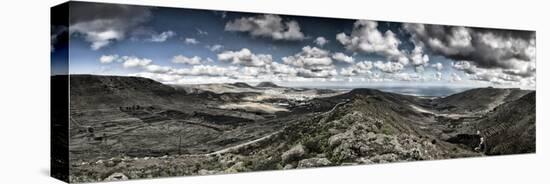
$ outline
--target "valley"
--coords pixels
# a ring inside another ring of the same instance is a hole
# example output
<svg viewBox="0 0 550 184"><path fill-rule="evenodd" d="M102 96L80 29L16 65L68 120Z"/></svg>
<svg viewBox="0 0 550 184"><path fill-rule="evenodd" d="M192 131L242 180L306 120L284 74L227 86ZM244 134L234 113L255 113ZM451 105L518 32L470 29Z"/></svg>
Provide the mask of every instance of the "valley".
<svg viewBox="0 0 550 184"><path fill-rule="evenodd" d="M69 146L71 166L70 181L83 182L110 180L121 174L128 178L146 178L163 176L194 175L346 165L367 164L511 154L535 153L535 91L495 88L478 88L440 97L413 96L365 88L346 90L283 87L270 82L264 82L254 85L243 83L183 85L166 85L146 78L130 77L82 75L70 75L70 136Z"/></svg>

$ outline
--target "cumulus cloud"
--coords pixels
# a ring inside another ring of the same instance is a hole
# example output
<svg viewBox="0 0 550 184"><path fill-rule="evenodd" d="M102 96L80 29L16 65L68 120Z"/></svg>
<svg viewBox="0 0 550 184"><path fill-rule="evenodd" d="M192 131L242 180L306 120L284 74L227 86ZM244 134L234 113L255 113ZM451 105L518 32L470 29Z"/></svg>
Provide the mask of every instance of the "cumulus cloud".
<svg viewBox="0 0 550 184"><path fill-rule="evenodd" d="M357 68L361 70L369 70L374 67L373 66L373 65L371 61L361 61L363 62L359 62L354 65Z"/></svg>
<svg viewBox="0 0 550 184"><path fill-rule="evenodd" d="M92 43L90 47L93 50L98 50L101 48L106 46L115 40L118 41L122 40L124 37L124 33L120 31L112 30L104 30L106 31L96 32L91 31L85 33L85 40ZM71 27L71 31L72 30L76 32L83 31L87 28L81 28L85 26L85 25L76 24Z"/></svg>
<svg viewBox="0 0 550 184"><path fill-rule="evenodd" d="M271 63L272 61L272 56L267 54L256 54L252 53L249 49L245 48L244 48L239 51L225 51L217 55L219 61L228 61L234 64L242 65L247 66L263 66Z"/></svg>
<svg viewBox="0 0 550 184"><path fill-rule="evenodd" d="M489 69L477 67L473 62L467 61L456 61L458 62L453 62L452 66L455 70L462 71L472 80L482 81L500 85L510 85L515 86L530 87L528 88L534 87L535 83L535 76L525 75L521 75L516 73L512 73L508 70L500 68L495 68Z"/></svg>
<svg viewBox="0 0 550 184"><path fill-rule="evenodd" d="M60 37L66 37L66 33L68 30L67 26L63 25L53 25L52 23L51 28L51 33L50 37L51 47L50 51L53 52L55 51L55 45L59 43L58 42L60 39Z"/></svg>
<svg viewBox="0 0 550 184"><path fill-rule="evenodd" d="M454 73L452 73L451 76L450 81L453 82L457 81L461 81L462 79L458 74Z"/></svg>
<svg viewBox="0 0 550 184"><path fill-rule="evenodd" d="M289 66L289 65L276 62L274 62L267 66L268 71L275 74L283 74L287 75L294 76L298 73L298 71L295 67Z"/></svg>
<svg viewBox="0 0 550 184"><path fill-rule="evenodd" d="M135 57L136 56L124 56L120 58L120 59L123 64L124 69L125 68L142 67L149 65L152 61L151 59Z"/></svg>
<svg viewBox="0 0 550 184"><path fill-rule="evenodd" d="M442 73L440 72L436 72L434 75L434 79L440 81L442 78Z"/></svg>
<svg viewBox="0 0 550 184"><path fill-rule="evenodd" d="M129 31L148 20L151 14L150 9L146 7L115 4L109 4L87 3L83 2L72 4L69 11L71 16L69 30L70 34L82 35L86 41L91 43L90 48L93 50L97 50L117 41L123 40ZM96 12L102 12L99 14Z"/></svg>
<svg viewBox="0 0 550 184"><path fill-rule="evenodd" d="M187 44L189 44L194 45L199 43L199 41L194 38L185 38L184 42Z"/></svg>
<svg viewBox="0 0 550 184"><path fill-rule="evenodd" d="M146 40L148 41L153 42L164 42L168 39L175 36L176 34L176 33L170 30L168 31L166 31L159 34L153 34L150 39Z"/></svg>
<svg viewBox="0 0 550 184"><path fill-rule="evenodd" d="M428 64L429 60L429 56L423 52L423 48L418 46L414 46L416 47L412 50L410 58L411 58L411 64L414 66L425 66Z"/></svg>
<svg viewBox="0 0 550 184"><path fill-rule="evenodd" d="M393 62L386 62L378 61L374 63L373 66L383 72L388 73L394 73L399 72L404 69L404 67L401 63Z"/></svg>
<svg viewBox="0 0 550 184"><path fill-rule="evenodd" d="M469 62L470 61L457 61L452 63L452 66L454 69L463 71L469 74L474 74L479 71L477 67Z"/></svg>
<svg viewBox="0 0 550 184"><path fill-rule="evenodd" d="M301 31L299 24L295 21L291 21L283 22L283 20L280 16L276 15L261 15L254 17L244 17L227 22L225 26L225 30L227 31L246 32L255 37L264 37L271 38L274 40L301 40L306 39L304 35Z"/></svg>
<svg viewBox="0 0 550 184"><path fill-rule="evenodd" d="M193 67L189 68L178 69L174 70L174 74L182 75L201 76L233 76L238 74L238 67L233 66L225 67L213 65L194 65Z"/></svg>
<svg viewBox="0 0 550 184"><path fill-rule="evenodd" d="M332 59L334 59L334 60L350 64L355 62L355 59L352 57L344 54L344 53L339 52L332 54Z"/></svg>
<svg viewBox="0 0 550 184"><path fill-rule="evenodd" d="M204 36L208 35L208 32L197 28L196 30L198 35Z"/></svg>
<svg viewBox="0 0 550 184"><path fill-rule="evenodd" d="M282 59L285 64L288 64L293 66L300 67L308 69L319 69L332 68L332 60L328 51L314 47L306 46L302 48L302 51L294 55L290 56L283 57Z"/></svg>
<svg viewBox="0 0 550 184"><path fill-rule="evenodd" d="M368 53L373 53L381 55L386 57L390 60L399 62L403 64L407 64L409 59L407 58L406 54L401 51L398 47L401 42L398 38L396 34L389 30L383 33L377 29L378 23L375 21L363 20L359 20L354 23L353 29L350 35L348 35L345 33L341 33L337 34L336 39L347 49L353 51L358 51Z"/></svg>
<svg viewBox="0 0 550 184"><path fill-rule="evenodd" d="M195 65L202 64L202 58L198 56L189 57L181 55L177 55L172 58L172 63L182 64Z"/></svg>
<svg viewBox="0 0 550 184"><path fill-rule="evenodd" d="M107 64L115 62L121 63L124 68L144 67L145 67L152 63L152 60L147 58L141 58L134 56L120 56L116 54L112 55L103 55L99 58L99 62L103 64Z"/></svg>
<svg viewBox="0 0 550 184"><path fill-rule="evenodd" d="M326 38L322 37L317 37L314 41L314 43L321 47L322 47L329 42Z"/></svg>
<svg viewBox="0 0 550 184"><path fill-rule="evenodd" d="M411 34L411 38L415 44L428 48L432 53L443 56L456 61L467 60L477 67L487 69L499 69L511 71L516 71L509 74L515 75L531 76L536 73L531 66L535 64L535 33L530 31L487 29L483 28L474 28L455 26L432 25L420 24L404 24L403 28Z"/></svg>
<svg viewBox="0 0 550 184"><path fill-rule="evenodd" d="M222 50L224 48L223 45L217 44L213 45L207 45L206 48L213 52L217 52Z"/></svg>
<svg viewBox="0 0 550 184"><path fill-rule="evenodd" d="M117 60L118 58L119 60L119 56L115 54L116 55L102 55L99 59L100 63L105 64L111 63Z"/></svg>
<svg viewBox="0 0 550 184"><path fill-rule="evenodd" d="M311 69L300 68L296 69L298 70L297 76L308 78L326 78L334 76L337 76L338 74L337 70L333 68L334 69L327 69L319 70Z"/></svg>
<svg viewBox="0 0 550 184"><path fill-rule="evenodd" d="M390 76L392 80L405 81L419 81L424 79L424 78L416 73L410 73L401 72L393 74Z"/></svg>
<svg viewBox="0 0 550 184"><path fill-rule="evenodd" d="M179 80L183 79L183 76L170 74L162 73L144 72L138 72L140 73L128 74L131 76L135 76L153 79L154 80L167 83L173 83Z"/></svg>
<svg viewBox="0 0 550 184"><path fill-rule="evenodd" d="M440 71L444 68L443 67L442 63L438 62L438 63L433 64L430 66L434 68L438 71Z"/></svg>
<svg viewBox="0 0 550 184"><path fill-rule="evenodd" d="M373 67L373 63L370 61L362 61L341 69L340 74L340 75L347 76L353 76L365 74L369 74L372 72L370 71Z"/></svg>
<svg viewBox="0 0 550 184"><path fill-rule="evenodd" d="M144 66L144 69L149 72L154 73L168 73L172 71L173 69L172 67L166 66L162 66L151 64L149 65Z"/></svg>

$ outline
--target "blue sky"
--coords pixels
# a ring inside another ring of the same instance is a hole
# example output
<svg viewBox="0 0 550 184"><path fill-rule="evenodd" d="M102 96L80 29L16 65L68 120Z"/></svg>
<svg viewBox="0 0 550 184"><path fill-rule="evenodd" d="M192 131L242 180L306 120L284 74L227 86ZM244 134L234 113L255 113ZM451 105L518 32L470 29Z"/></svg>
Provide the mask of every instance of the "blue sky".
<svg viewBox="0 0 550 184"><path fill-rule="evenodd" d="M70 2L70 23L65 24L52 21L52 74L62 74L60 62L68 52L70 63L69 74L121 75L148 77L164 83L174 84L271 81L284 85L319 86L419 85L428 86L484 86L534 88L536 72L535 47L535 33L530 31L508 30L374 21L309 17L156 7L130 6L126 5ZM63 45L62 36L68 36L69 46Z"/></svg>

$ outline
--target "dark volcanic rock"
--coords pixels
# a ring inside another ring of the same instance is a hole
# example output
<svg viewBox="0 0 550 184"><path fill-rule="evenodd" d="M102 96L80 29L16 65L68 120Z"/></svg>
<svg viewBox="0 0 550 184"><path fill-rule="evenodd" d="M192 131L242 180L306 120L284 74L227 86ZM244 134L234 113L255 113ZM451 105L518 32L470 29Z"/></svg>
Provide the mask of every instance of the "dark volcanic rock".
<svg viewBox="0 0 550 184"><path fill-rule="evenodd" d="M281 87L277 85L272 82L262 82L257 85L256 86L256 87L269 88L277 88Z"/></svg>
<svg viewBox="0 0 550 184"><path fill-rule="evenodd" d="M497 107L478 122L478 126L487 143L486 154L493 155L528 153L534 153L536 150L536 92L533 91L516 100L508 102Z"/></svg>
<svg viewBox="0 0 550 184"><path fill-rule="evenodd" d="M535 91L489 88L475 89L442 98L425 98L362 88L338 95L301 100L288 111L269 116L242 110L219 108L225 104L247 102L245 98L260 95L262 89L279 87L269 81L252 86L245 83L221 84L235 92L217 93L208 91L192 93L148 79L135 77L77 75L71 77L71 133L70 158L76 160L72 166L71 179L76 182L95 181L99 178L126 179L164 176L226 173L293 168L299 168L440 159L488 155L535 153ZM291 100L282 98L275 101L260 101L264 103L286 103ZM322 94L330 91L321 89L316 92ZM110 159L120 155L120 162ZM122 174L110 175L120 172L121 167L126 171ZM255 90L241 90L237 88L254 88ZM288 88L290 92L298 89Z"/></svg>
<svg viewBox="0 0 550 184"><path fill-rule="evenodd" d="M478 88L469 90L459 93L448 96L444 98L437 99L434 103L436 109L447 112L460 113L472 113L481 112L490 109L493 105L497 105L501 103L506 102L512 101L517 99L530 92L526 90L522 90L515 88L490 88Z"/></svg>
<svg viewBox="0 0 550 184"><path fill-rule="evenodd" d="M232 85L239 88L254 88L254 87L246 83L242 82L238 82L231 84Z"/></svg>
<svg viewBox="0 0 550 184"><path fill-rule="evenodd" d="M462 144L471 148L472 149L473 149L479 146L481 136L479 135L464 134L460 134L456 136L448 139L447 142L458 144Z"/></svg>

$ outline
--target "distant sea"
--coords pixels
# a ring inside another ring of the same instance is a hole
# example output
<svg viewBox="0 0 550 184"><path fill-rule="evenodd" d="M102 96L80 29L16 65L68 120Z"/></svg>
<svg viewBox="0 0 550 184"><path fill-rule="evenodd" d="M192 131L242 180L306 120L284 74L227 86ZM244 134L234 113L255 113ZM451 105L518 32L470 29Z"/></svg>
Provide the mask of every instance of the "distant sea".
<svg viewBox="0 0 550 184"><path fill-rule="evenodd" d="M414 87L416 88L408 87L373 87L382 91L415 96L442 97L447 96L458 93L468 90L473 88L460 88L438 87Z"/></svg>
<svg viewBox="0 0 550 184"><path fill-rule="evenodd" d="M351 90L355 88L364 88L377 89L382 91L401 94L414 96L437 97L443 97L462 92L473 88L469 87L453 87L431 86L414 87L408 86L368 86L362 87L346 88L331 86L329 87L314 87L320 89L325 88L323 89L344 90Z"/></svg>

